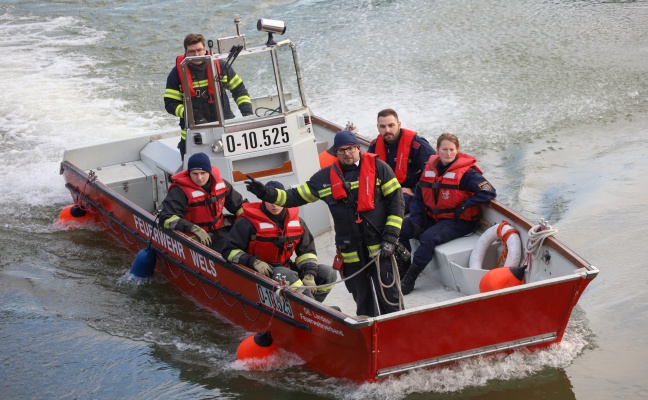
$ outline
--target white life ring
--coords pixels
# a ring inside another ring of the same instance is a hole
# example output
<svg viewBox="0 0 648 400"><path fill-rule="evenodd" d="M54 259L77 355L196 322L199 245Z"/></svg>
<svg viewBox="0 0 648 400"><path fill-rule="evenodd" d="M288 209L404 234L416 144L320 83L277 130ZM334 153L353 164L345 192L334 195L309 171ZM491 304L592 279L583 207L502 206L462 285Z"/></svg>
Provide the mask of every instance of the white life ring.
<svg viewBox="0 0 648 400"><path fill-rule="evenodd" d="M481 235L477 243L471 253L469 261L469 268L474 269L483 269L482 265L487 251L491 244L494 243L498 236L497 232L500 225L504 224L501 234L503 237L509 230L514 229L511 225L503 221L504 222L492 226ZM511 267L518 267L521 259L521 240L518 233L514 232L507 237L506 244L507 250L508 252L504 266Z"/></svg>

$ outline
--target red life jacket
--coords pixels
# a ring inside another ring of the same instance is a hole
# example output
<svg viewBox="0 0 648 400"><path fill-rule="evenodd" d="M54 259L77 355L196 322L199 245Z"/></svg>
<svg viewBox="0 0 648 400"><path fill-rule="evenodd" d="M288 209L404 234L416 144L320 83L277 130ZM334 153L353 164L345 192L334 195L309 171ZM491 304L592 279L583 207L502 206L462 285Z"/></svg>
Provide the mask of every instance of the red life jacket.
<svg viewBox="0 0 648 400"><path fill-rule="evenodd" d="M211 72L211 63L207 62L208 92L210 96L209 103L214 103L214 84L213 75ZM183 54L176 57L176 67L181 84L181 90L184 94L184 85L181 67L181 62L187 57ZM195 97L197 94L193 86L192 76L189 70L187 76L188 81L187 83L190 89L191 96ZM217 59L215 63L218 75L220 76L221 73L220 68L220 63Z"/></svg>
<svg viewBox="0 0 648 400"><path fill-rule="evenodd" d="M398 182L402 184L406 180L409 159L409 155L413 140L416 135L416 132L407 129L401 128L401 137L397 149L397 153L395 157L395 161L394 172ZM375 152L382 161L386 161L386 148L384 139L382 135L379 135L376 141Z"/></svg>
<svg viewBox="0 0 648 400"><path fill-rule="evenodd" d="M360 173L358 181L358 203L357 212L366 212L374 209L374 202L376 178L376 164L377 154L361 152ZM332 195L335 200L341 200L347 198L347 192L344 188L344 183L341 174L342 168L338 159L330 168L330 176Z"/></svg>
<svg viewBox="0 0 648 400"><path fill-rule="evenodd" d="M210 193L206 193L203 188L195 184L191 179L188 171L182 171L172 176L173 183L170 188L177 186L182 189L188 200L188 206L185 212L184 219L197 225L208 231L216 231L222 226L224 218L222 213L228 189L224 181L222 180L218 169L212 166L211 176L212 174Z"/></svg>
<svg viewBox="0 0 648 400"><path fill-rule="evenodd" d="M422 174L419 186L420 186L427 215L436 220L447 218L454 218L454 212L456 207L460 205L462 201L473 195L473 193L468 191L459 190L459 184L464 174L473 166L481 174L481 170L476 166L476 159L469 155L462 153L458 153L457 158L454 162L442 176L438 176L436 168L440 161L439 155L432 155L429 160ZM469 221L476 220L479 216L479 209L476 205L468 208L462 213L460 218Z"/></svg>
<svg viewBox="0 0 648 400"><path fill-rule="evenodd" d="M299 217L297 207L291 208L286 208L286 214L283 226L281 230L261 209L261 202L254 203L244 203L242 216L244 216L252 223L256 230L256 234L251 237L246 252L257 257L261 260L270 263L287 265L296 248L299 243L304 232Z"/></svg>

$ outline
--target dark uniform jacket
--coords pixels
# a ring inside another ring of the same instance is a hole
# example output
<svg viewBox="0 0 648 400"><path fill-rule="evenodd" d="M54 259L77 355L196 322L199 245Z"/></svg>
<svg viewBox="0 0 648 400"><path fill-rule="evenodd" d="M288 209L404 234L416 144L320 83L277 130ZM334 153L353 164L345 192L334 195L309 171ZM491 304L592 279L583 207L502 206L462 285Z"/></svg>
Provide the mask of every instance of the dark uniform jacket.
<svg viewBox="0 0 648 400"><path fill-rule="evenodd" d="M427 140L417 134L414 138L412 142L408 159L407 177L401 184L402 187L413 189L419 181L423 170L430 156L436 153ZM403 136L402 131L396 140L390 144L385 141L386 155L386 163L394 170L396 157L398 146ZM377 138L370 145L367 151L370 153L375 153L376 144Z"/></svg>
<svg viewBox="0 0 648 400"><path fill-rule="evenodd" d="M230 261L239 263L253 269L254 261L258 258L266 262L263 258L247 253L250 240L257 231L255 227L243 213L232 227L228 235L228 240L223 250L222 254ZM318 263L314 238L303 220L299 218L303 233L294 251L296 256L295 263L298 269L304 274L309 274L317 275ZM286 210L275 216L261 208L265 213L276 226L283 230L285 221ZM285 266L283 265L272 265L275 266Z"/></svg>
<svg viewBox="0 0 648 400"><path fill-rule="evenodd" d="M206 121L216 121L215 104L209 102L207 71L207 62L201 65L189 65L189 70L192 75L192 80L198 94L192 101L196 122L201 115ZM177 67L174 67L168 75L164 97L165 105L167 112L180 118L180 125L182 132L186 129L185 119L184 98L180 77L179 78ZM242 80L231 67L225 72L225 64L223 60L218 60L221 67L222 79L224 87L231 92L238 107L242 115L252 115L252 107L250 98L247 90ZM226 92L222 91L223 100L222 102L224 115L225 119L230 119L235 117L231 110L228 98ZM183 132L183 139L185 139Z"/></svg>
<svg viewBox="0 0 648 400"><path fill-rule="evenodd" d="M184 232L190 232L192 221L185 221L184 216L189 203L185 194L180 187L174 186L169 191L162 204L160 214L159 212L160 224L167 229L178 230ZM232 185L225 180L223 180L227 187L227 193L225 199L225 208L231 213L235 215L239 214L243 211L241 207L245 200L237 191L233 190ZM209 188L211 184L213 176L204 187L209 193Z"/></svg>
<svg viewBox="0 0 648 400"><path fill-rule="evenodd" d="M266 187L267 191L264 200L286 207L293 207L322 200L327 203L335 224L335 237L336 245L343 249L363 243L369 247L378 248L384 235L392 236L394 243L401 229L404 210L404 202L401 188L391 168L384 162L376 158L376 183L374 193L374 209L362 213L362 217L372 223L376 227L377 232L370 228L367 223L358 223L357 203L358 193L358 180L360 173L359 165L343 166L342 171L345 181L349 182L352 199L338 201L333 198L330 177L331 170L336 164L326 167L317 172L305 183L297 187L285 191L271 187Z"/></svg>

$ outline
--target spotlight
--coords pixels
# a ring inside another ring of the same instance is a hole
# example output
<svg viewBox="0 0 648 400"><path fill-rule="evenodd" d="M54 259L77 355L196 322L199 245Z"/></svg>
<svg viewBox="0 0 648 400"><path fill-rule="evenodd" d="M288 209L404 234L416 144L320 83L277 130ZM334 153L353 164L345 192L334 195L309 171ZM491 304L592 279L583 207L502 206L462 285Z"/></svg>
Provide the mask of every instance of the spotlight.
<svg viewBox="0 0 648 400"><path fill-rule="evenodd" d="M286 30L286 26L283 21L267 19L262 18L258 20L257 25L258 31L268 32L268 40L266 44L267 46L276 45L276 43L273 38L273 33L276 33L280 35L284 34Z"/></svg>

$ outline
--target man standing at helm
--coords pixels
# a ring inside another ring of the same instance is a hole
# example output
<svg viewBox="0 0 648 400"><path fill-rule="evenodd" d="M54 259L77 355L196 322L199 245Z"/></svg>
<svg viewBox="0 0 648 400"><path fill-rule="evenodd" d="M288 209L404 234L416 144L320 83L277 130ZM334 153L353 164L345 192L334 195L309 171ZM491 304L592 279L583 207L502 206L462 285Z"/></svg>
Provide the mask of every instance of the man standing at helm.
<svg viewBox="0 0 648 400"><path fill-rule="evenodd" d="M377 118L377 128L380 135L369 145L368 152L377 154L380 160L385 161L392 169L402 187L405 203L405 214L409 213L409 206L415 186L419 182L421 175L430 156L436 153L427 140L413 131L403 128L395 110L389 108L379 111Z"/></svg>
<svg viewBox="0 0 648 400"><path fill-rule="evenodd" d="M342 272L347 278L358 272L359 274L344 282L357 304L356 315L376 316L398 311L401 307L399 293L391 260L402 224L404 206L401 188L390 167L372 154L361 152L358 140L354 133L345 130L337 133L334 139L334 149L337 156L336 162L318 171L305 183L295 188L283 190L268 186L255 180L246 181L247 189L262 200L285 207L294 207L321 200L326 202L334 220L336 248L343 261ZM366 265L376 256L380 256L378 265L372 264L359 272ZM378 303L374 302L374 293Z"/></svg>
<svg viewBox="0 0 648 400"><path fill-rule="evenodd" d="M191 93L194 122L198 124L215 121L217 117L216 110L216 103L214 95L214 74L220 76L223 87L231 92L241 114L245 116L253 114L251 101L244 83L232 68L226 68L224 60L218 60L215 64L217 71L211 71L210 63L203 61L195 61L188 65L187 73L189 81L187 84ZM181 129L181 140L178 145L183 161L186 150L186 128L184 98L184 83L180 65L185 57L203 56L207 54L204 35L191 33L185 37L184 42L185 53L176 57L176 65L168 75L164 97L165 107L168 113L180 118L179 124ZM230 107L229 101L226 93L222 90L222 104L225 119L230 119L235 117Z"/></svg>

